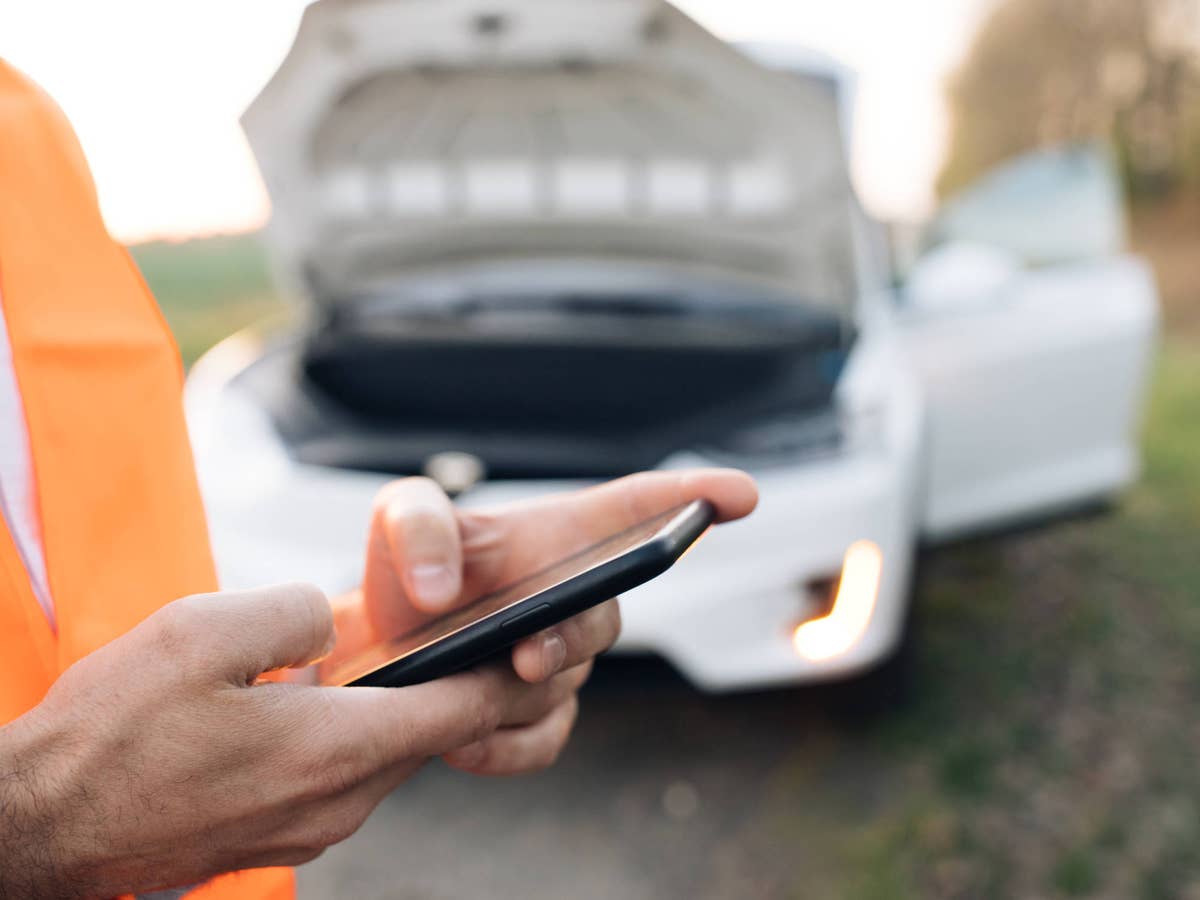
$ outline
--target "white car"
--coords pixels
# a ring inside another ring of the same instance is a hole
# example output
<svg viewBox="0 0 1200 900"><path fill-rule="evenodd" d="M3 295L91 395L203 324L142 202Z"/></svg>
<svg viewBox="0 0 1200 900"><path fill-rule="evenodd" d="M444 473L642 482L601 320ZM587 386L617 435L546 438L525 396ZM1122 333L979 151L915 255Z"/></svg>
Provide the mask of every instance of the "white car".
<svg viewBox="0 0 1200 900"><path fill-rule="evenodd" d="M862 214L848 178L844 135L852 82L834 66L798 51L730 47L660 0L324 0L308 8L290 54L243 119L275 208L267 235L281 282L306 303L304 323L272 333L244 332L215 347L191 371L186 400L221 576L229 588L300 577L336 593L357 584L371 497L389 478L428 472L468 504L490 504L574 487L643 468L733 464L759 478L762 505L750 519L715 530L670 573L626 595L620 650L660 653L701 689L718 691L839 678L866 671L889 657L903 637L917 546L1090 505L1116 494L1136 476L1138 422L1156 334L1157 295L1146 265L1124 252L1120 194L1102 148L1064 148L1017 162L952 203L927 232L929 248L896 288L877 225Z"/></svg>

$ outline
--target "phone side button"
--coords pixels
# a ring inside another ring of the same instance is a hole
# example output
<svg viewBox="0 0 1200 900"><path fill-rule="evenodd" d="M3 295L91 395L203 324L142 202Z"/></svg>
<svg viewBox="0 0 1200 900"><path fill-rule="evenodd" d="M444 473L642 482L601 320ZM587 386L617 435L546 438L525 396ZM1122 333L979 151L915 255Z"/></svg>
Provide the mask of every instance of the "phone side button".
<svg viewBox="0 0 1200 900"><path fill-rule="evenodd" d="M500 629L507 629L518 625L549 610L551 604L542 604L532 609L527 610L500 622Z"/></svg>

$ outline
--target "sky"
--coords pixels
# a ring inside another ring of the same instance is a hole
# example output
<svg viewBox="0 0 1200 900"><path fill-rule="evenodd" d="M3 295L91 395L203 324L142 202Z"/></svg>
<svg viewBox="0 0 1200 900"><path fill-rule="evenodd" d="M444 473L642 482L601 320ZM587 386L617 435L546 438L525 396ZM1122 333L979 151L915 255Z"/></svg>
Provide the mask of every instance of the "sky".
<svg viewBox="0 0 1200 900"><path fill-rule="evenodd" d="M75 126L95 176L106 221L114 235L129 241L243 230L262 226L270 205L237 118L287 53L306 0L24 0L0 4L0 55L32 77L57 100ZM991 0L680 0L676 4L721 36L731 40L795 43L829 54L858 72L858 98L852 148L854 178L866 206L887 218L919 218L933 207L932 186L945 142L944 79L961 59Z"/></svg>

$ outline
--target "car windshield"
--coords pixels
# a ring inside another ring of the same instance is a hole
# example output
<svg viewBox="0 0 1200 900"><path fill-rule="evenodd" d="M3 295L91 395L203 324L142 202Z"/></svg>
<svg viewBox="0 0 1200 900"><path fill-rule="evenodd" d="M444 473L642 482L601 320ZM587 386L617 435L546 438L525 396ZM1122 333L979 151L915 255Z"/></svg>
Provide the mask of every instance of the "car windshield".
<svg viewBox="0 0 1200 900"><path fill-rule="evenodd" d="M1119 179L1111 150L1103 143L1089 143L1062 147L1023 155L996 169L949 201L926 233L928 245L962 241L991 245L1013 253L1025 264L1040 265L1100 257L1121 252L1126 242L1126 223Z"/></svg>

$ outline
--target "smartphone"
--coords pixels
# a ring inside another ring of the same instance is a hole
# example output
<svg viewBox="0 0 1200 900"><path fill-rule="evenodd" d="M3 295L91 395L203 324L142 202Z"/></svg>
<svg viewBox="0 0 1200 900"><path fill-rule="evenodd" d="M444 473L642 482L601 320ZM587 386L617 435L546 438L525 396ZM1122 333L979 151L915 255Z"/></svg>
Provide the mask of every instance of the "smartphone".
<svg viewBox="0 0 1200 900"><path fill-rule="evenodd" d="M654 578L669 569L714 521L714 509L707 501L697 500L657 515L509 585L488 594L401 637L371 647L335 667L322 680L325 685L402 687L439 678L466 668L496 654L520 640Z"/></svg>

